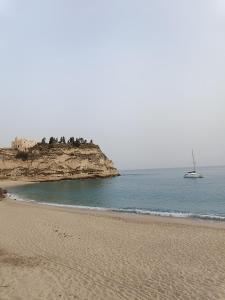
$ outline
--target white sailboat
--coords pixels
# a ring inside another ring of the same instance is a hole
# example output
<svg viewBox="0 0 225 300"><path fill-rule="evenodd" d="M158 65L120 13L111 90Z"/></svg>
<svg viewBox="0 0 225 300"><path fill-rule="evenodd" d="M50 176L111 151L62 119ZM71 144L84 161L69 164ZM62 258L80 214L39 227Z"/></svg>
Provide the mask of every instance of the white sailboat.
<svg viewBox="0 0 225 300"><path fill-rule="evenodd" d="M186 173L184 176L184 178L203 178L203 175L197 172L196 171L196 164L193 150L192 149L192 154L193 162L194 170Z"/></svg>

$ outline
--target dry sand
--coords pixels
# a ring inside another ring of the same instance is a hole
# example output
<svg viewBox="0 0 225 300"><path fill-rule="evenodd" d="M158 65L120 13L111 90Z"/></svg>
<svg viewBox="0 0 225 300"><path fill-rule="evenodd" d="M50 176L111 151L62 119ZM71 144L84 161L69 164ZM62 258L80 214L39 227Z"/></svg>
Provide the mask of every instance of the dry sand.
<svg viewBox="0 0 225 300"><path fill-rule="evenodd" d="M23 185L32 184L36 182L21 181L5 180L0 180L0 188L5 188L5 189L9 187L15 186L19 186Z"/></svg>
<svg viewBox="0 0 225 300"><path fill-rule="evenodd" d="M225 224L219 223L132 215L57 208L5 199L0 202L0 300L6 300L21 299L25 300L40 299L143 299L225 299Z"/></svg>

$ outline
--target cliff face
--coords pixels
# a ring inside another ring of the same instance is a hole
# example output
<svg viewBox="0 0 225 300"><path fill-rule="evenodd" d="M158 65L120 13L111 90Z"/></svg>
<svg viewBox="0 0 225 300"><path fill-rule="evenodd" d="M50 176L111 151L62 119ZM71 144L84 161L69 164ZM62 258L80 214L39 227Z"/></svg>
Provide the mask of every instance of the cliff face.
<svg viewBox="0 0 225 300"><path fill-rule="evenodd" d="M12 149L0 149L0 179L24 180L29 181L47 181L56 180L73 179L99 177L110 177L119 175L118 170L113 165L112 161L107 158L98 146L94 145L88 145L77 147L73 147L65 145L50 145L37 145L30 149L28 153L22 153Z"/></svg>

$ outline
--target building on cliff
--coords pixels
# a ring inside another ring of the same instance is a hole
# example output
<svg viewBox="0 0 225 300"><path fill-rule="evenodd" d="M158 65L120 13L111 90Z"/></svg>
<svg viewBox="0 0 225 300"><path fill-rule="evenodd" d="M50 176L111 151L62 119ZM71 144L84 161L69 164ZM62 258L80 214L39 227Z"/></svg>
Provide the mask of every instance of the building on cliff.
<svg viewBox="0 0 225 300"><path fill-rule="evenodd" d="M13 142L12 140L11 147L12 149L16 149L20 151L26 151L24 152L28 151L28 149L36 145L37 143L37 141L33 140L29 140L21 138L17 138L17 136L14 140Z"/></svg>

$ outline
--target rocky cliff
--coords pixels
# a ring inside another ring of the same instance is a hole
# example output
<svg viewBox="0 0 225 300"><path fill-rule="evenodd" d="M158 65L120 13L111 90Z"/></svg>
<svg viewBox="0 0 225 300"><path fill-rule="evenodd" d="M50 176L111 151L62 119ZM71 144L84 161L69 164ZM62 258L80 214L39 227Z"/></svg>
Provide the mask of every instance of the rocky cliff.
<svg viewBox="0 0 225 300"><path fill-rule="evenodd" d="M77 179L83 178L106 177L116 176L119 175L118 171L114 166L111 160L109 160L97 145L92 144L82 145L79 147L74 147L66 145L56 144L58 145L51 145L47 144L45 145L39 144L29 149L29 152L19 152L18 150L10 149L0 149L0 179L22 180L27 181L50 181L54 180Z"/></svg>

